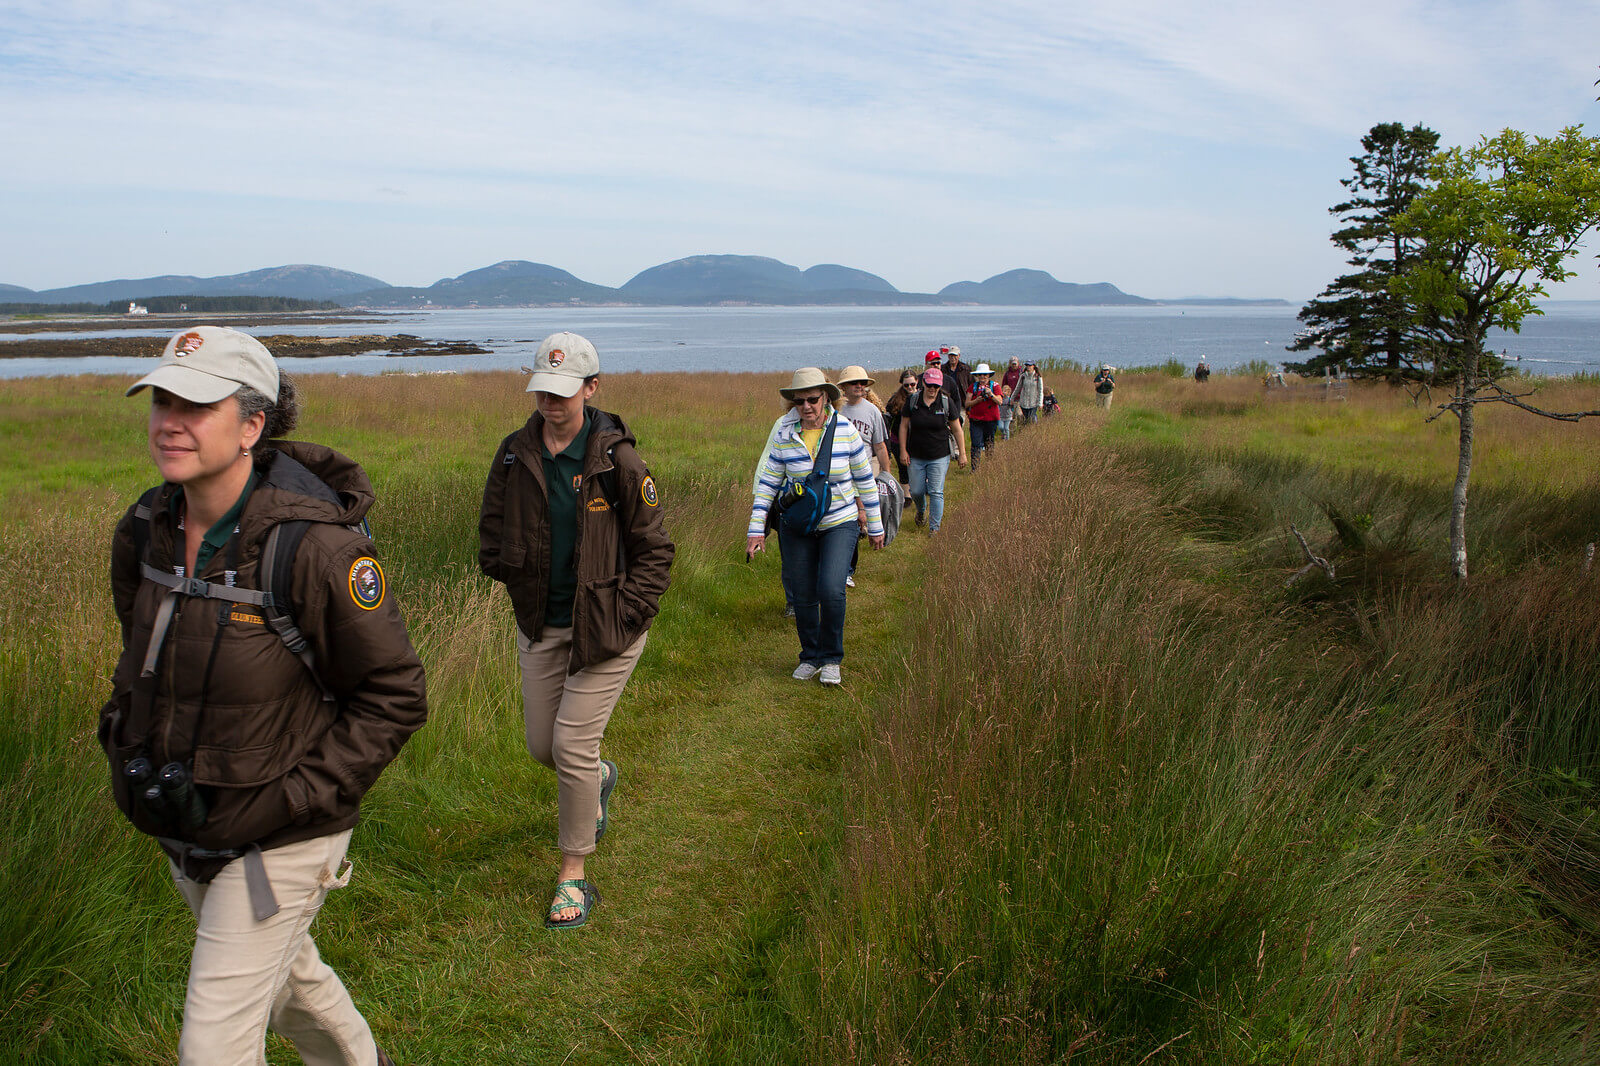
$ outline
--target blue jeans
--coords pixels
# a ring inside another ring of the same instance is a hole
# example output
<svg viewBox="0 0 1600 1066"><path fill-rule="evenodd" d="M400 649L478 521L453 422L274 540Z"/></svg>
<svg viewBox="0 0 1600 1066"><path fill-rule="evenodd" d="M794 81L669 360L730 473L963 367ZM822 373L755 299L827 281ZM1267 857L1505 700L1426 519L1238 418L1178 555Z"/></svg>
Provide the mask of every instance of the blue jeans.
<svg viewBox="0 0 1600 1066"><path fill-rule="evenodd" d="M944 507L944 485L951 458L947 456L927 460L912 458L910 465L910 493L916 504L918 518L923 517L926 509L930 532L940 529Z"/></svg>
<svg viewBox="0 0 1600 1066"><path fill-rule="evenodd" d="M799 661L819 666L842 663L846 600L845 581L856 546L859 530L857 523L853 520L814 536L793 533L781 527L779 533L784 588L795 609L795 619L800 645Z"/></svg>
<svg viewBox="0 0 1600 1066"><path fill-rule="evenodd" d="M971 420L970 425L971 459L974 467L976 467L978 457L984 452L992 447L998 425L997 421L987 421Z"/></svg>

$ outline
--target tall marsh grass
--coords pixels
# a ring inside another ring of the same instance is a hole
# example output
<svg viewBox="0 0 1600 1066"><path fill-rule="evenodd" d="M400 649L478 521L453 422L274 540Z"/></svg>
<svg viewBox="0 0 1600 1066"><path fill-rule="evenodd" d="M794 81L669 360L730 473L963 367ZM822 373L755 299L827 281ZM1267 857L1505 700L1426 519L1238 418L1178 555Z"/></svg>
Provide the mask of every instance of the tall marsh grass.
<svg viewBox="0 0 1600 1066"><path fill-rule="evenodd" d="M878 709L848 789L850 834L838 869L818 882L804 930L771 963L779 1001L792 1020L788 1062L1584 1062L1599 1044L1594 946L1574 936L1573 913L1593 914L1592 852L1572 852L1583 810L1536 840L1540 823L1517 816L1534 736L1551 739L1584 775L1593 763L1595 682L1583 659L1600 621L1591 594L1562 602L1574 612L1543 631L1546 650L1529 663L1520 627L1537 595L1468 603L1399 595L1370 621L1386 631L1367 647L1325 639L1228 586L1196 581L1196 561L1166 509L1111 456L1059 421L987 467L980 506L956 511L945 525L907 631L905 680L897 698Z"/></svg>

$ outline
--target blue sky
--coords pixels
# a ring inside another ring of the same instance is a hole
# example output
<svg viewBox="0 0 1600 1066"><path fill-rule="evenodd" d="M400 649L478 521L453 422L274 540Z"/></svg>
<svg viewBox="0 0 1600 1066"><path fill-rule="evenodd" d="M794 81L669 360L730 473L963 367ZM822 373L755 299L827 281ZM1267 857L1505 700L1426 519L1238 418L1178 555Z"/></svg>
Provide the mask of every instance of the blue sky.
<svg viewBox="0 0 1600 1066"><path fill-rule="evenodd" d="M216 275L296 262L327 264L417 286L511 257L549 263L610 286L655 263L698 253L767 254L803 268L829 261L877 272L902 289L924 291L1022 266L1043 269L1068 282L1109 281L1140 296L1310 296L1341 269L1328 214L1363 133L1382 120L1431 125L1450 146L1509 126L1544 135L1578 122L1600 134L1600 4L1540 2L1181 3L1137 0L952 3L586 3L305 3L9 1L0 11L0 282L38 288L165 273ZM1600 299L1600 270L1589 256L1557 297Z"/></svg>

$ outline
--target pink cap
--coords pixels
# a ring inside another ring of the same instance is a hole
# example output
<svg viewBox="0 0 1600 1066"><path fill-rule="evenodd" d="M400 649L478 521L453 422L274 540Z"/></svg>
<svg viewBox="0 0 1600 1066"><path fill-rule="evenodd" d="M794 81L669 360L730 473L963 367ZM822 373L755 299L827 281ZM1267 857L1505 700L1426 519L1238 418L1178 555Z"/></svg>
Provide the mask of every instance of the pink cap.
<svg viewBox="0 0 1600 1066"><path fill-rule="evenodd" d="M942 386L943 382L943 375L940 369L936 367L931 367L924 371L923 378L924 385L929 385Z"/></svg>

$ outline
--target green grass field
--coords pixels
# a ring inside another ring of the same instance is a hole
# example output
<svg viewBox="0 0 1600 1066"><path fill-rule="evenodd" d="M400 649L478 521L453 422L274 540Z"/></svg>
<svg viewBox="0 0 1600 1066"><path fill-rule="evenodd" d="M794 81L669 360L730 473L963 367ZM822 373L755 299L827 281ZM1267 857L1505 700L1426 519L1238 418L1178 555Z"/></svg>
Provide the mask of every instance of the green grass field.
<svg viewBox="0 0 1600 1066"><path fill-rule="evenodd" d="M585 931L552 936L540 926L556 867L554 779L522 752L509 603L475 568L475 513L489 456L529 409L517 376L304 378L305 436L361 459L380 490L373 521L388 573L429 671L431 718L369 795L352 850L357 876L323 908L316 939L398 1061L418 1063L811 1062L1589 1063L1600 1050L1600 848L1594 791L1600 782L1600 611L1582 550L1600 536L1595 427L1541 424L1513 411L1487 412L1473 497L1474 583L1463 595L1445 581L1444 515L1455 450L1449 422L1427 425L1403 395L1358 387L1344 403L1268 399L1250 379L1127 375L1109 414L1093 407L1086 378L1052 375L1064 413L1004 446L977 478L955 472L946 527L935 540L909 528L886 553L866 555L850 607L844 692L791 682L794 643L772 557L742 561L750 471L776 407L775 380L753 375L621 375L604 379L596 403L625 417L657 476L679 557L644 659L613 720L605 750L623 768L611 832L588 868L606 896ZM108 379L0 382L0 500L9 510L0 579L0 824L0 1059L24 1063L170 1062L176 1042L191 926L154 847L127 827L110 802L93 727L117 649L105 572L111 526L152 475L143 440L144 407ZM1285 586L1302 559L1290 522L1337 568ZM1550 402L1594 407L1594 383L1553 384ZM273 1063L298 1061L274 1040Z"/></svg>

